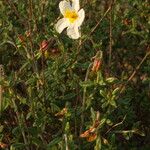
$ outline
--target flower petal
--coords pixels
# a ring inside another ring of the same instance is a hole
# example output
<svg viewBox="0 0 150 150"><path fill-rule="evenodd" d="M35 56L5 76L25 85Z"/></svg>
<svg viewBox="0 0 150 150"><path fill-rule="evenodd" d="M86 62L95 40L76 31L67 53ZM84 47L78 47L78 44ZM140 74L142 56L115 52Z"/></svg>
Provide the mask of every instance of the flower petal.
<svg viewBox="0 0 150 150"><path fill-rule="evenodd" d="M67 28L67 34L70 38L75 39L77 39L81 36L79 30L77 26L71 26Z"/></svg>
<svg viewBox="0 0 150 150"><path fill-rule="evenodd" d="M68 2L65 0L64 0L60 2L59 5L60 12L64 15L66 10L69 9L69 10L72 9L71 6L70 2Z"/></svg>
<svg viewBox="0 0 150 150"><path fill-rule="evenodd" d="M63 18L59 20L58 21L55 26L56 29L58 33L61 33L65 28L69 26L69 23L67 19L65 18Z"/></svg>
<svg viewBox="0 0 150 150"><path fill-rule="evenodd" d="M72 6L74 10L78 11L80 8L79 0L72 0Z"/></svg>
<svg viewBox="0 0 150 150"><path fill-rule="evenodd" d="M82 8L78 13L78 19L77 19L75 24L77 25L75 26L79 26L77 27L81 26L82 22L83 23L85 16L85 12Z"/></svg>

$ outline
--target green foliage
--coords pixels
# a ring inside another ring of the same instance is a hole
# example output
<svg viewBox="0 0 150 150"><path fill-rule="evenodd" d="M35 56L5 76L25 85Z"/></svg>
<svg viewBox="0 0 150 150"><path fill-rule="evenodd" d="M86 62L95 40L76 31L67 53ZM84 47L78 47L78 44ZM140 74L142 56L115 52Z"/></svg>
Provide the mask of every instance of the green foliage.
<svg viewBox="0 0 150 150"><path fill-rule="evenodd" d="M76 41L68 38L65 33L60 34L56 33L54 26L59 15L58 1L50 0L30 0L26 1L20 0L7 0L5 1L0 1L0 66L0 149L21 150L86 150L120 150L133 149L148 150L150 143L150 114L150 76L150 49L149 45L150 37L149 31L150 27L149 7L148 0L112 0L108 1L102 0L82 1L80 2L85 11L86 15L84 22L81 28L82 37ZM45 39L47 42L46 49L41 49L41 44Z"/></svg>

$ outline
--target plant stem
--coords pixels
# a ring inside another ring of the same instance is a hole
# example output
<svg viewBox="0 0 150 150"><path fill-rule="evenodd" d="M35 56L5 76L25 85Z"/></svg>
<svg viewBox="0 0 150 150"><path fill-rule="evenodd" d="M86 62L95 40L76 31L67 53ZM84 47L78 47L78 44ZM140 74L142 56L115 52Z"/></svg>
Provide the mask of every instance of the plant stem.
<svg viewBox="0 0 150 150"><path fill-rule="evenodd" d="M68 143L67 135L65 133L64 136L65 140L66 150L69 150Z"/></svg>
<svg viewBox="0 0 150 150"><path fill-rule="evenodd" d="M41 14L42 20L43 32L45 32L45 5L46 1L44 0L42 2L42 13Z"/></svg>
<svg viewBox="0 0 150 150"><path fill-rule="evenodd" d="M2 102L3 96L2 98L3 94L3 89L1 84L0 86L0 113L1 115L2 107ZM0 65L0 81L4 78L4 74L3 65Z"/></svg>
<svg viewBox="0 0 150 150"><path fill-rule="evenodd" d="M46 99L46 92L45 85L45 81L44 68L44 54L42 52L42 81L43 95L43 101L45 105Z"/></svg>
<svg viewBox="0 0 150 150"><path fill-rule="evenodd" d="M109 63L108 61L109 71L111 66L112 52L112 0L111 1L110 11L109 22Z"/></svg>
<svg viewBox="0 0 150 150"><path fill-rule="evenodd" d="M16 99L12 98L12 101L16 114L19 126L20 126L22 135L25 145L29 144L28 143L26 138L24 129L22 127L22 120L21 120L17 106L15 102L15 100ZM29 147L26 147L26 150L30 150ZM11 93L12 93L12 92L11 91Z"/></svg>
<svg viewBox="0 0 150 150"><path fill-rule="evenodd" d="M80 133L81 134L83 129L84 119L84 112L85 108L86 96L87 87L84 87L83 91L83 95L82 108L81 120ZM90 63L87 69L86 76L85 77L85 81L84 79L85 83L88 79L88 78L92 64L93 63Z"/></svg>
<svg viewBox="0 0 150 150"><path fill-rule="evenodd" d="M125 89L127 85L132 79L139 69L143 63L147 58L150 54L150 50L148 47L148 51L143 58L136 68L126 82L126 83L121 86L120 94L122 94ZM120 95L119 94L119 96L120 96Z"/></svg>

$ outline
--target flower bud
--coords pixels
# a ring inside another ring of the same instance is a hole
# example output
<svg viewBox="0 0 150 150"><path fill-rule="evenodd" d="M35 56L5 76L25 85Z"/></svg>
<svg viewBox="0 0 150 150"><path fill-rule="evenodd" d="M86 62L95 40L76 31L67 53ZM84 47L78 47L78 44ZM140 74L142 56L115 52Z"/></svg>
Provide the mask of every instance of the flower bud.
<svg viewBox="0 0 150 150"><path fill-rule="evenodd" d="M18 35L18 39L19 39L22 44L25 40L24 36L20 35Z"/></svg>
<svg viewBox="0 0 150 150"><path fill-rule="evenodd" d="M93 63L92 70L93 72L97 72L100 68L101 64L101 60L99 59L95 59Z"/></svg>
<svg viewBox="0 0 150 150"><path fill-rule="evenodd" d="M40 45L40 50L42 51L46 51L48 49L49 43L49 42L45 40L44 39Z"/></svg>

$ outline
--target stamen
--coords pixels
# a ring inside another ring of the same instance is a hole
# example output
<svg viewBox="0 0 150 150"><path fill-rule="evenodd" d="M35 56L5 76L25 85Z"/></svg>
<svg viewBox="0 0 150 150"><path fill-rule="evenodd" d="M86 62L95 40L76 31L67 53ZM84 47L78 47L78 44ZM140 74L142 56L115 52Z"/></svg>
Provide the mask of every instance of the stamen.
<svg viewBox="0 0 150 150"><path fill-rule="evenodd" d="M64 16L66 19L67 17L72 24L78 17L78 13L77 15L76 11L72 10L66 10Z"/></svg>

